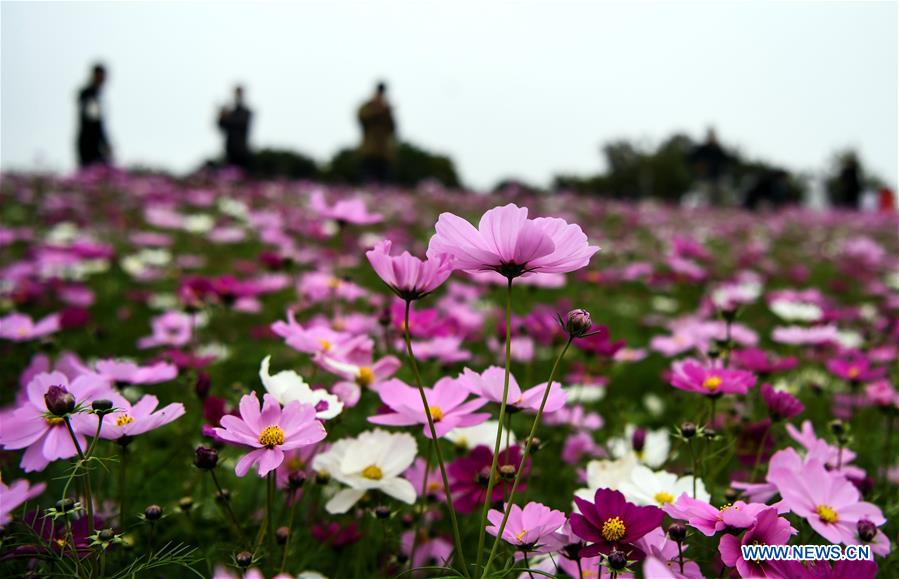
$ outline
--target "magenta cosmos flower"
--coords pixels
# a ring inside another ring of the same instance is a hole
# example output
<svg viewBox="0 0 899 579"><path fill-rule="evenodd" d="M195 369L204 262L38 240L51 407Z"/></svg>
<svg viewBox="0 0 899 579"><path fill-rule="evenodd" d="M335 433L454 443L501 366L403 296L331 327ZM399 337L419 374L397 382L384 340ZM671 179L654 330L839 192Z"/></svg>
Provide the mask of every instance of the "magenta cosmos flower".
<svg viewBox="0 0 899 579"><path fill-rule="evenodd" d="M440 255L447 254L455 258L454 267L471 273L482 271L496 271L510 279L529 273L564 273L577 270L587 266L592 255L599 251L599 247L589 245L587 237L579 226L567 223L560 218L546 218L528 219L528 208L520 208L512 204L488 210L482 217L477 229L467 221L451 213L441 213L436 226L437 233L430 240L426 256L436 260Z"/></svg>
<svg viewBox="0 0 899 579"><path fill-rule="evenodd" d="M454 505L459 513L467 514L482 506L486 497L494 452L486 446L478 445L467 455L455 459L447 468ZM499 453L497 464L499 470L506 465L517 469L521 463L522 451L518 445L513 445ZM501 478L498 470L494 474L495 479L491 497L491 503L501 501L510 491L512 483ZM517 492L524 492L528 486L525 481L530 470L531 460L528 456Z"/></svg>
<svg viewBox="0 0 899 579"><path fill-rule="evenodd" d="M697 361L689 359L683 361L675 362L672 367L671 385L679 389L709 396L719 396L723 394L745 394L756 383L756 378L752 373L741 370L732 370L721 368L707 368Z"/></svg>
<svg viewBox="0 0 899 579"><path fill-rule="evenodd" d="M886 368L878 368L872 367L871 362L867 356L860 352L852 351L841 357L832 359L827 362L827 370L832 374L844 380L851 382L869 382L883 378L886 374Z"/></svg>
<svg viewBox="0 0 899 579"><path fill-rule="evenodd" d="M802 413L806 407L795 397L791 393L776 390L769 384L762 384L761 389L761 394L764 401L773 420L780 420L792 418Z"/></svg>
<svg viewBox="0 0 899 579"><path fill-rule="evenodd" d="M158 400L154 395L146 395L133 405L123 397L118 395L114 395L109 397L113 404L114 412L107 414L103 416L103 426L100 433L101 438L112 440L117 440L124 437L131 437L139 435L167 424L179 418L185 414L185 409L182 403L172 403L162 408L157 410Z"/></svg>
<svg viewBox="0 0 899 579"><path fill-rule="evenodd" d="M584 557L594 556L600 553L607 554L614 548L629 546L630 550L629 559L642 559L643 553L634 543L649 532L660 526L663 518L663 511L656 506L638 506L627 501L621 492L603 488L596 490L593 503L576 496L574 500L581 513L572 513L570 520L572 531L579 537L591 543L579 553Z"/></svg>
<svg viewBox="0 0 899 579"><path fill-rule="evenodd" d="M390 240L384 240L365 254L378 276L402 299L408 301L419 299L429 294L442 285L451 274L453 270L452 262L453 258L447 254L442 254L433 259L423 260L413 256L407 250L398 256L391 256L390 252L392 244Z"/></svg>
<svg viewBox="0 0 899 579"><path fill-rule="evenodd" d="M775 577L779 575L772 575L769 561L748 561L742 558L741 545L786 545L791 536L797 532L786 519L779 517L776 508L771 507L759 513L754 524L747 529L742 538L729 534L724 535L719 542L719 551L723 563L729 567L735 567L740 575L745 578L756 577Z"/></svg>
<svg viewBox="0 0 899 579"><path fill-rule="evenodd" d="M239 476L245 476L253 464L257 465L257 473L261 478L280 466L284 459L284 451L290 450L313 444L325 439L326 433L323 425L315 419L315 410L312 406L291 402L282 409L276 399L269 394L265 394L261 410L258 398L254 392L242 397L239 405L240 417L226 415L221 418L222 428L214 428L215 434L222 439L240 445L254 448L239 460L235 468L235 473Z"/></svg>
<svg viewBox="0 0 899 579"><path fill-rule="evenodd" d="M786 504L795 514L806 519L810 526L819 534L832 543L859 544L858 525L859 520L869 520L876 528L887 522L880 509L873 504L861 501L858 489L844 476L838 472L827 471L821 461L812 460L805 463L800 470L773 469L768 473L767 480L776 486Z"/></svg>
<svg viewBox="0 0 899 579"><path fill-rule="evenodd" d="M755 523L758 513L770 507L762 503L747 503L743 501L738 501L724 506L719 509L704 501L691 498L687 493L682 493L674 503L669 503L663 506L662 510L672 518L685 521L706 536L712 536L726 529L746 529Z"/></svg>
<svg viewBox="0 0 899 579"><path fill-rule="evenodd" d="M133 362L127 360L105 359L96 361L95 368L97 373L114 382L121 384L154 384L168 381L177 377L178 369L175 365L160 361L146 366L140 366Z"/></svg>
<svg viewBox="0 0 899 579"><path fill-rule="evenodd" d="M490 413L479 413L473 412L488 403L484 399L465 401L469 393L458 386L456 381L445 376L437 382L433 388L424 388L437 437L441 437L455 428L475 426L484 422L490 417ZM393 412L373 416L368 419L372 423L391 426L408 426L422 423L424 435L428 438L432 438L420 393L417 388L411 387L397 379L390 379L379 386L378 393L381 399Z"/></svg>
<svg viewBox="0 0 899 579"><path fill-rule="evenodd" d="M551 509L543 504L535 502L530 502L523 508L514 504L506 507L510 509L507 522L502 535L502 539L517 549L525 551L551 552L557 550L563 546L555 534L566 522L566 516L560 511ZM493 509L488 512L488 520L492 524L485 529L490 534L496 537L504 515L503 511Z"/></svg>
<svg viewBox="0 0 899 579"><path fill-rule="evenodd" d="M22 405L0 421L0 446L9 450L26 449L20 464L25 472L42 471L50 462L75 456L77 451L63 419L58 417L47 417L48 411L44 397L51 386L62 387L74 396L76 404L84 404L111 394L105 381L97 375L81 375L70 381L62 372L38 373L25 388L27 396ZM74 413L70 419L81 449L86 448L87 440L84 435L95 433L97 417L86 413Z"/></svg>

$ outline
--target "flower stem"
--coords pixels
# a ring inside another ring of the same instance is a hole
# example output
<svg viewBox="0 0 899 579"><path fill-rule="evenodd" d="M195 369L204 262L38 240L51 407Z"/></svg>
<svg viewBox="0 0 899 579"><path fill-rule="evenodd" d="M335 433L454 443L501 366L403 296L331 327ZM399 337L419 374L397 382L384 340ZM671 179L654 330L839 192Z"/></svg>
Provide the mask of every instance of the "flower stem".
<svg viewBox="0 0 899 579"><path fill-rule="evenodd" d="M290 498L293 500L289 510L288 521L288 530L287 539L284 544L282 559L281 564L279 569L279 573L284 573L284 569L288 558L290 543L292 536L292 528L294 520L294 516L297 503L300 501L300 497L296 496L296 491L292 491Z"/></svg>
<svg viewBox="0 0 899 579"><path fill-rule="evenodd" d="M479 525L479 536L476 563L476 567L480 566L481 557L484 549L487 515L489 511L498 465L498 460L502 439L502 432L506 411L510 378L511 360L511 314L512 292L512 278L509 277L507 287L505 325L506 332L505 339L505 362L504 385L498 420L497 432L493 456L485 498Z"/></svg>
<svg viewBox="0 0 899 579"><path fill-rule="evenodd" d="M433 419L424 389L421 376L416 359L413 353L409 328L409 317L411 304L411 300L406 300L404 316L404 337L407 353L422 401L441 475L444 488L447 506L452 526L455 549L465 577L469 577L469 575L462 548L462 544L455 509L453 503L444 461Z"/></svg>
<svg viewBox="0 0 899 579"><path fill-rule="evenodd" d="M214 470L209 470L211 476L218 491L220 501L216 501L224 504L224 508L228 514L238 533L241 542L243 543L244 539L242 528L233 511L230 505L230 501L219 482Z"/></svg>
<svg viewBox="0 0 899 579"><path fill-rule="evenodd" d="M90 473L87 467L85 455L82 450L72 426L69 416L65 416L64 421L71 438L79 457L79 461L75 468L82 467L85 469L83 485L84 487L85 504L88 521L88 536L93 535L94 531L94 523Z"/></svg>
<svg viewBox="0 0 899 579"><path fill-rule="evenodd" d="M430 440L427 454L423 481L421 487L421 496L422 502L421 509L418 515L414 531L411 551L409 559L410 570L414 565L415 557L419 543L419 538L426 511L426 505L424 504L426 500L427 489L431 466L431 459L433 452L434 440Z"/></svg>
<svg viewBox="0 0 899 579"><path fill-rule="evenodd" d="M125 527L126 497L126 479L127 465L126 467L128 452L126 446L122 445L120 447L121 450L119 480L119 522L120 526Z"/></svg>
<svg viewBox="0 0 899 579"><path fill-rule="evenodd" d="M569 336L568 340L555 361L539 408L531 427L520 463L516 473L501 523L497 531L493 546L483 572L482 579L487 576L497 552L498 547L510 514L516 491L520 482L535 436L538 427L553 383L560 363L572 342L574 336Z"/></svg>

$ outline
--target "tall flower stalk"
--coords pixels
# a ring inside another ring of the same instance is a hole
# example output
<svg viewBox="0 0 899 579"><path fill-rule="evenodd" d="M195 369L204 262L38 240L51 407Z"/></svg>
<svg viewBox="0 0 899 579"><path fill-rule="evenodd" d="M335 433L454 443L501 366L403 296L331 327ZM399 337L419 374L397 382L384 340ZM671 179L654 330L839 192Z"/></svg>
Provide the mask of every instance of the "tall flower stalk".
<svg viewBox="0 0 899 579"><path fill-rule="evenodd" d="M469 577L468 571L463 552L460 532L453 503L442 451L436 431L433 418L424 388L416 359L413 352L409 327L411 300L407 299L405 303L404 316L404 339L407 353L426 416L444 488L447 506L452 526L454 545L464 576Z"/></svg>
<svg viewBox="0 0 899 579"><path fill-rule="evenodd" d="M505 360L504 383L497 428L494 450L482 513L480 518L478 547L476 561L476 566L480 567L481 557L485 545L487 516L490 509L490 501L497 476L498 459L502 442L502 435L506 412L509 387L511 364L511 315L512 293L512 278L509 276L507 285L505 323ZM548 384L546 392L550 390Z"/></svg>

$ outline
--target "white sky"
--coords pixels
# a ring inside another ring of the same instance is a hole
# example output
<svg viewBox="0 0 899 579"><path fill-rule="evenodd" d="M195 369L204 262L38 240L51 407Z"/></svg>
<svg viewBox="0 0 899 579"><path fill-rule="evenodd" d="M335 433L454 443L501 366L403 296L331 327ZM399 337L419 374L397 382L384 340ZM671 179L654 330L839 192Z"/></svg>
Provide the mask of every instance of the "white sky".
<svg viewBox="0 0 899 579"><path fill-rule="evenodd" d="M757 158L783 163L793 169L815 171L825 169L834 151L850 145L860 149L864 163L894 185L897 180L897 11L895 3L744 3L425 2L190 3L2 3L2 124L2 167L72 169L74 159L75 92L86 81L88 65L98 58L106 62L111 74L105 97L108 127L119 160L185 171L220 151L221 143L212 121L217 107L229 99L235 81L247 85L247 101L257 112L253 144L295 148L322 160L359 138L354 113L378 77L388 79L402 137L453 156L465 181L481 188L510 175L545 184L557 172L593 173L602 168L598 145L613 138L628 137L655 143L677 129L698 138L714 123L722 140Z"/></svg>

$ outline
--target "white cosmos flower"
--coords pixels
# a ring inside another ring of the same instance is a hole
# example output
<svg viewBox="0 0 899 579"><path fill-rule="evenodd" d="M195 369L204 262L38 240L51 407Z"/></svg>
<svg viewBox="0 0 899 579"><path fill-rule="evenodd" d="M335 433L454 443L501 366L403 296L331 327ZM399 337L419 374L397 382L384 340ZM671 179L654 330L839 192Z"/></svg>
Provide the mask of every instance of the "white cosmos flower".
<svg viewBox="0 0 899 579"><path fill-rule="evenodd" d="M631 472L630 479L622 483L618 489L625 497L629 501L639 505L648 505L661 506L675 501L683 492L692 497L693 487L693 476L686 476L680 477L664 470L654 471L643 465L638 465ZM696 498L709 503L710 497L701 479L696 479Z"/></svg>
<svg viewBox="0 0 899 579"><path fill-rule="evenodd" d="M579 402L584 403L590 403L602 400L606 394L606 387L599 385L574 385L564 389L568 395L567 403L571 404Z"/></svg>
<svg viewBox="0 0 899 579"><path fill-rule="evenodd" d="M338 397L323 389L312 389L297 372L290 370L283 370L271 376L269 372L271 356L266 356L261 362L259 376L268 393L273 395L283 406L293 401L312 406L316 409L316 418L324 420L332 419L341 413L343 409L343 404Z"/></svg>
<svg viewBox="0 0 899 579"><path fill-rule="evenodd" d="M608 445L613 456L619 458L629 455L633 455L636 461L654 468L658 468L666 462L671 447L668 429L646 430L645 442L642 450L638 452L633 449L633 439L636 427L628 424L623 437L610 439Z"/></svg>
<svg viewBox="0 0 899 579"><path fill-rule="evenodd" d="M777 300L770 304L770 310L783 319L789 321L814 322L819 321L823 315L821 308L816 305L811 303L797 302L786 300Z"/></svg>
<svg viewBox="0 0 899 579"><path fill-rule="evenodd" d="M587 487L581 488L575 491L575 495L581 498L592 501L597 489L604 488L617 490L621 484L629 479L632 471L638 465L633 453L616 460L593 460L588 463L586 469Z"/></svg>
<svg viewBox="0 0 899 579"><path fill-rule="evenodd" d="M379 429L364 432L354 438L345 438L338 441L328 450L314 457L312 467L316 472L326 474L347 487L334 494L325 506L328 513L335 514L345 513L369 491L377 490L408 504L414 504L417 495L414 485L400 475L413 463L417 453L417 443L409 433L392 433Z"/></svg>
<svg viewBox="0 0 899 579"><path fill-rule="evenodd" d="M471 449L481 445L487 446L492 449L495 445L496 433L498 426L498 421L490 420L475 426L458 428L452 430L444 437L456 445L464 449ZM514 432L509 432L510 440L510 444L515 444L516 440ZM503 444L505 444L507 430L503 431Z"/></svg>

